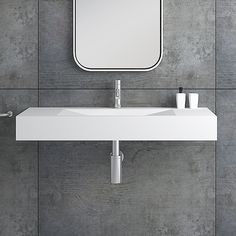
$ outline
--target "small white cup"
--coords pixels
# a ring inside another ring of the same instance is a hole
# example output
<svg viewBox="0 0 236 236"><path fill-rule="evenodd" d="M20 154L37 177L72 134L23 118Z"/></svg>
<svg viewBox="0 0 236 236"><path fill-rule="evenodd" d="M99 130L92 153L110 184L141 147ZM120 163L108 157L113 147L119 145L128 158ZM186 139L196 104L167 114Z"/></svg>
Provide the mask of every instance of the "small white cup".
<svg viewBox="0 0 236 236"><path fill-rule="evenodd" d="M195 109L198 108L199 94L195 93L189 93L189 105L191 109Z"/></svg>
<svg viewBox="0 0 236 236"><path fill-rule="evenodd" d="M178 110L179 109L184 109L185 108L186 94L184 93L177 93L176 98L176 102Z"/></svg>

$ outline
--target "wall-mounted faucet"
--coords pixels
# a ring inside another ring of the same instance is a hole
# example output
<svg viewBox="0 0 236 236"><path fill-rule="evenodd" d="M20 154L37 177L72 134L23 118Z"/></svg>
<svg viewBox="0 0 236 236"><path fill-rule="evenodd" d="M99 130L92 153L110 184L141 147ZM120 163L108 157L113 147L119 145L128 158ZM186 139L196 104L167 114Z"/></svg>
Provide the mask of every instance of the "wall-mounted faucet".
<svg viewBox="0 0 236 236"><path fill-rule="evenodd" d="M115 83L115 108L121 108L121 84L120 80L116 80Z"/></svg>

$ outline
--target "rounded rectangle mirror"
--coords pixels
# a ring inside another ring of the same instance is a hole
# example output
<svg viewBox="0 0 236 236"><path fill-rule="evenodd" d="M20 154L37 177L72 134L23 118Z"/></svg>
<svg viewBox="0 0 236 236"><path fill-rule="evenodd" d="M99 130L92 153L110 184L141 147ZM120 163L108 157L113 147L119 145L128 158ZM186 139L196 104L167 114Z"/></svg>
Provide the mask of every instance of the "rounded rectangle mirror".
<svg viewBox="0 0 236 236"><path fill-rule="evenodd" d="M73 0L73 53L76 63L83 69L89 71L148 71L154 69L160 62L162 57L163 39L163 34L162 23L163 5L162 0L92 0Z"/></svg>

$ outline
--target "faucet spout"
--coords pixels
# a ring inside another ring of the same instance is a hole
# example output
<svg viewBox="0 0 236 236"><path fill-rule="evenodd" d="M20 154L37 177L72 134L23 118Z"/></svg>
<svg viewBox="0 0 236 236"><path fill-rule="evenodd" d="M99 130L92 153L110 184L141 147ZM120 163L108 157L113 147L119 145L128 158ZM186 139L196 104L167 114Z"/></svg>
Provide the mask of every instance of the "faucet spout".
<svg viewBox="0 0 236 236"><path fill-rule="evenodd" d="M116 80L115 83L115 108L121 108L121 84L120 80Z"/></svg>

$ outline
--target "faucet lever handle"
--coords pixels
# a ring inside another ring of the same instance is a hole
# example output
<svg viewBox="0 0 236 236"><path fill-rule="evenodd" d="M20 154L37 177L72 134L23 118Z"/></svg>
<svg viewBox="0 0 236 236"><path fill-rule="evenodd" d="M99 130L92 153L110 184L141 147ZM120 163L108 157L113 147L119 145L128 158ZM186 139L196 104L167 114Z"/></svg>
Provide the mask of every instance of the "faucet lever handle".
<svg viewBox="0 0 236 236"><path fill-rule="evenodd" d="M117 87L117 89L115 89L115 95L116 97L120 97L120 91Z"/></svg>

